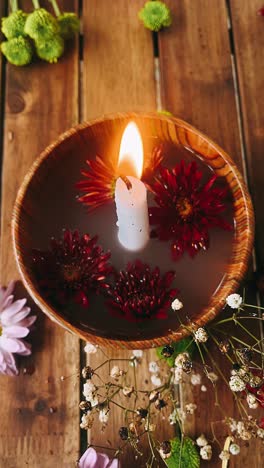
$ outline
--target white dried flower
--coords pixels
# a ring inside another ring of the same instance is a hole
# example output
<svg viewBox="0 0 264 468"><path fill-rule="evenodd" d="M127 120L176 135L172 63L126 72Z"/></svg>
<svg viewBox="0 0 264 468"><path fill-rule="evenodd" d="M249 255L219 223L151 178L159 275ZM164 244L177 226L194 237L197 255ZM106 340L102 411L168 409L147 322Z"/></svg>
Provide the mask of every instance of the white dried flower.
<svg viewBox="0 0 264 468"><path fill-rule="evenodd" d="M201 447L200 451L200 455L203 460L211 460L212 456L212 449L211 445L204 445L206 446Z"/></svg>
<svg viewBox="0 0 264 468"><path fill-rule="evenodd" d="M198 372L197 374L192 374L191 377L191 384L195 386L198 385L202 384L201 383L201 376Z"/></svg>
<svg viewBox="0 0 264 468"><path fill-rule="evenodd" d="M232 391L236 392L240 392L244 390L245 390L246 386L245 382L237 375L232 375L229 382L229 386Z"/></svg>
<svg viewBox="0 0 264 468"><path fill-rule="evenodd" d="M183 308L183 304L180 300L176 298L171 304L171 308L175 311L177 311Z"/></svg>
<svg viewBox="0 0 264 468"><path fill-rule="evenodd" d="M241 306L242 302L242 298L239 294L235 293L230 295L226 298L226 304L227 302L228 306L234 309L238 309Z"/></svg>
<svg viewBox="0 0 264 468"><path fill-rule="evenodd" d="M264 439L264 429L263 428L259 428L257 431L257 436L262 439Z"/></svg>
<svg viewBox="0 0 264 468"><path fill-rule="evenodd" d="M156 424L150 423L152 424L148 424L148 422L146 422L145 425L145 430L150 432L154 432L156 429Z"/></svg>
<svg viewBox="0 0 264 468"><path fill-rule="evenodd" d="M208 442L205 436L203 435L205 434L201 434L196 440L197 445L200 447L202 447L208 445Z"/></svg>
<svg viewBox="0 0 264 468"><path fill-rule="evenodd" d="M240 452L240 446L238 444L232 443L229 448L229 452L233 455L238 455Z"/></svg>
<svg viewBox="0 0 264 468"><path fill-rule="evenodd" d="M110 374L111 377L115 379L118 379L122 374L123 373L117 365L116 365L112 367Z"/></svg>
<svg viewBox="0 0 264 468"><path fill-rule="evenodd" d="M205 343L208 339L208 335L205 329L201 327L197 329L194 334L195 340L196 341L201 343Z"/></svg>
<svg viewBox="0 0 264 468"><path fill-rule="evenodd" d="M155 374L154 374L152 375L151 376L151 381L153 385L157 387L161 386L162 382L159 376Z"/></svg>
<svg viewBox="0 0 264 468"><path fill-rule="evenodd" d="M157 373L159 370L160 369L158 365L155 361L151 361L149 364L149 371L152 373Z"/></svg>
<svg viewBox="0 0 264 468"><path fill-rule="evenodd" d="M238 435L241 439L246 441L251 439L252 437L252 435L250 431L246 429L244 422L240 421L238 422L237 423L237 433Z"/></svg>
<svg viewBox="0 0 264 468"><path fill-rule="evenodd" d="M175 408L171 414L169 415L168 419L171 425L172 425L176 424L179 419L178 412L179 411Z"/></svg>
<svg viewBox="0 0 264 468"><path fill-rule="evenodd" d="M106 424L108 422L109 416L109 409L107 408L103 408L103 409L99 411L99 421L104 424Z"/></svg>
<svg viewBox="0 0 264 468"><path fill-rule="evenodd" d="M201 391L204 392L208 391L207 390L207 387L204 385L201 386Z"/></svg>
<svg viewBox="0 0 264 468"><path fill-rule="evenodd" d="M98 405L99 402L97 397L98 396L94 395L90 397L89 400L92 406L93 407L97 405Z"/></svg>
<svg viewBox="0 0 264 468"><path fill-rule="evenodd" d="M177 367L172 369L171 370L173 374L172 379L172 383L175 385L179 384L182 380L183 376L183 370L181 368Z"/></svg>
<svg viewBox="0 0 264 468"><path fill-rule="evenodd" d="M130 397L134 390L134 387L133 386L129 387L130 386L127 386L123 387L122 391L124 395L124 396L129 397Z"/></svg>
<svg viewBox="0 0 264 468"><path fill-rule="evenodd" d="M224 460L228 461L230 458L230 454L227 450L223 450L220 454L219 457L220 459L224 461Z"/></svg>
<svg viewBox="0 0 264 468"><path fill-rule="evenodd" d="M249 408L253 409L257 409L259 405L259 404L256 397L255 396L255 395L249 393L246 398L247 400L247 401Z"/></svg>
<svg viewBox="0 0 264 468"><path fill-rule="evenodd" d="M190 360L190 356L188 352L184 352L179 354L178 354L175 359L175 367L182 369L185 362Z"/></svg>
<svg viewBox="0 0 264 468"><path fill-rule="evenodd" d="M186 413L183 409L179 408L178 411L179 419L183 422L185 421L186 417Z"/></svg>
<svg viewBox="0 0 264 468"><path fill-rule="evenodd" d="M94 393L95 393L96 389L95 385L89 380L83 385L83 394L87 400L91 400L89 399L92 398Z"/></svg>
<svg viewBox="0 0 264 468"><path fill-rule="evenodd" d="M143 351L141 350L133 350L132 353L134 357L138 358L142 358L143 356Z"/></svg>
<svg viewBox="0 0 264 468"><path fill-rule="evenodd" d="M193 403L188 403L190 404L186 404L185 407L187 414L191 414L191 415L195 413L193 412L197 409L197 405Z"/></svg>
<svg viewBox="0 0 264 468"><path fill-rule="evenodd" d="M80 427L83 429L87 430L91 428L93 424L94 420L94 419L93 415L89 414L83 414L81 420Z"/></svg>
<svg viewBox="0 0 264 468"><path fill-rule="evenodd" d="M231 431L231 432L235 432L237 429L237 425L236 421L232 418L229 418L228 420L228 424Z"/></svg>
<svg viewBox="0 0 264 468"><path fill-rule="evenodd" d="M97 351L98 349L99 348L91 343L87 342L84 348L84 351L88 354L95 354Z"/></svg>
<svg viewBox="0 0 264 468"><path fill-rule="evenodd" d="M208 378L212 383L216 383L218 379L218 375L213 372L207 372L207 374L206 374Z"/></svg>

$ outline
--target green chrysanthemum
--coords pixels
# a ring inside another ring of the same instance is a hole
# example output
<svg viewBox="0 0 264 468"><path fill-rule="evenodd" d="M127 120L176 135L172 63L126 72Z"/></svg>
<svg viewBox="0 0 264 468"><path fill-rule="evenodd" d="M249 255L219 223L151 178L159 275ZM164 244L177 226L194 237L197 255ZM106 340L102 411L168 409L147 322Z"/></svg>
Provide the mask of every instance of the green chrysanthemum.
<svg viewBox="0 0 264 468"><path fill-rule="evenodd" d="M52 36L51 38L40 41L36 41L36 50L37 54L41 59L46 61L50 63L56 63L58 60L62 55L64 51L64 41L61 36L57 35Z"/></svg>
<svg viewBox="0 0 264 468"><path fill-rule="evenodd" d="M68 12L64 12L64 13L59 16L58 16L57 20L59 25L59 31L61 36L65 39L70 39L79 31L80 25L79 19L75 13Z"/></svg>
<svg viewBox="0 0 264 468"><path fill-rule="evenodd" d="M29 40L25 38L20 36L21 37L11 39L1 44L1 50L9 62L15 65L20 66L28 65L32 61L33 55L33 49L31 44Z"/></svg>
<svg viewBox="0 0 264 468"><path fill-rule="evenodd" d="M181 447L181 442L179 438L175 438L170 441L171 445L171 453L170 457L164 460L165 464L170 468L200 468L200 458L192 440L189 437L184 438L182 446Z"/></svg>
<svg viewBox="0 0 264 468"><path fill-rule="evenodd" d="M27 14L21 10L17 10L12 13L7 17L3 17L2 20L2 25L1 30L8 40L17 37L21 36L25 36L24 29L24 28L28 14Z"/></svg>
<svg viewBox="0 0 264 468"><path fill-rule="evenodd" d="M142 21L145 27L153 31L158 31L164 27L170 26L172 21L170 9L163 2L156 0L158 1L147 1L144 6L139 12L139 17Z"/></svg>
<svg viewBox="0 0 264 468"><path fill-rule="evenodd" d="M38 8L32 13L28 15L25 25L25 33L29 36L36 41L43 41L43 43L45 39L50 39L51 37L59 32L59 27L57 22L55 18L46 10L42 8Z"/></svg>

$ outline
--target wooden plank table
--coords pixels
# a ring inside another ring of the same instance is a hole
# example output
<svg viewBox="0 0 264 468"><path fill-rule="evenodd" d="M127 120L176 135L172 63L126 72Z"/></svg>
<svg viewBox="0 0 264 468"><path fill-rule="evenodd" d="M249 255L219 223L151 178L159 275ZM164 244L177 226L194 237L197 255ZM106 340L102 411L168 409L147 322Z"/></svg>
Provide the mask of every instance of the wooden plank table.
<svg viewBox="0 0 264 468"><path fill-rule="evenodd" d="M0 64L0 112L3 120L1 234L1 283L6 284L11 278L19 279L11 249L10 219L17 190L26 172L41 150L62 132L78 122L112 112L165 109L191 123L214 139L229 152L249 180L255 206L257 222L256 241L258 263L263 262L263 196L264 166L262 162L262 151L264 140L264 118L262 107L264 96L264 69L262 56L264 47L264 20L255 14L262 3L258 0L242 1L236 0L166 0L173 13L173 25L158 34L158 56L154 57L153 38L152 33L144 29L136 16L145 0L92 0L88 1L63 0L63 9L81 12L83 40L75 42L58 64L50 65L38 62L24 68ZM22 373L18 378L0 377L0 385L2 402L0 412L0 468L40 468L73 467L86 446L86 436L79 429L80 416L78 405L80 392L78 374L84 355L78 339L57 326L38 311L37 329L33 334L33 356L21 361L21 369L34 369L32 375ZM209 428L212 413L217 421L217 411L211 398L185 382L181 390L184 400L201 400L196 415L187 421L186 430L192 437ZM90 442L101 445L109 438L114 447L118 443L118 429L122 424L122 413L117 411L103 434L94 426L89 436ZM244 447L241 455L230 466L259 468L261 464L261 445L252 442L249 448ZM121 460L124 468L144 466L128 451ZM153 351L146 351L143 365L138 370L138 379L145 379L148 363L153 358ZM222 403L229 415L235 414L232 398L223 393ZM159 430L160 440L170 437L173 429L160 423ZM107 354L117 358L131 355L126 351L112 352ZM30 0L24 0L19 3L28 12L31 7ZM221 467L220 461L215 457L207 466ZM0 15L7 7L7 2L1 0ZM99 361L97 356L91 359L93 367ZM49 3L44 1L40 3L49 9ZM60 376L73 376L62 381Z"/></svg>

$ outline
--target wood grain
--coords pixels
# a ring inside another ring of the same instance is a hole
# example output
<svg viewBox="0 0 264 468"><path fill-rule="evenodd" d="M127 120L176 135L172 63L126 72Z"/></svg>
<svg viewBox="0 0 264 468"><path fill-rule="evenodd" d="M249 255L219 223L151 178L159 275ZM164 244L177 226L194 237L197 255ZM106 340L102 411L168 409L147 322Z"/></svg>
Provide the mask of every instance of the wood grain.
<svg viewBox="0 0 264 468"><path fill-rule="evenodd" d="M230 5L233 30L236 59L238 71L239 90L241 99L243 128L244 130L249 178L249 183L253 198L256 216L256 247L259 264L263 265L264 259L263 231L264 217L264 213L263 209L264 201L263 183L264 177L263 155L264 133L264 126L263 101L264 77L263 49L264 47L264 18L257 15L257 11L263 5L257 0L253 0L249 2L239 2L239 0L231 0Z"/></svg>
<svg viewBox="0 0 264 468"><path fill-rule="evenodd" d="M243 165L234 88L231 57L231 49L229 40L228 19L225 0L204 0L175 2L168 0L167 4L171 7L173 14L173 23L172 27L161 32L159 36L162 107L181 117L194 125L216 141L228 152L242 170ZM217 421L217 436L222 435L225 429L221 422L223 415L219 407L215 406L215 396L211 383L202 382L207 386L207 392L203 393L199 387L192 387L188 381L183 385L182 392L185 402L192 401L199 401L197 412L192 421L186 421L185 430L194 437L204 432L209 436L211 432L210 421ZM234 402L230 393L226 388L225 383L219 382L218 389L221 407L227 415L236 415ZM241 458L233 459L231 466L241 467L245 466L245 452L252 465L256 459L255 454L256 445L253 441L250 449L246 449ZM221 463L217 455L219 448L215 446L214 456L209 466L220 467ZM220 368L228 377L230 365L223 359L219 359ZM246 35L244 42L249 41L249 49L252 42ZM238 48L242 50L241 45L238 41ZM204 466L208 466L208 462L204 462Z"/></svg>
<svg viewBox="0 0 264 468"><path fill-rule="evenodd" d="M17 378L1 377L1 392L2 392L0 440L1 466L13 468L24 466L35 468L55 467L59 464L64 467L73 466L79 455L79 385L74 376L61 382L60 377L79 373L79 340L52 323L40 312L33 338L33 357L21 361L22 368L31 366L35 370L33 375L22 375ZM19 279L11 249L10 221L14 202L18 188L27 170L43 148L59 134L78 121L78 48L75 43L57 65L37 62L23 69L8 65L6 81L4 159L3 164L1 266L2 283L7 283L11 278ZM62 3L66 10L77 10L77 0L67 0ZM31 7L31 1L21 1L19 5L29 11ZM21 289L18 293L22 298L26 291ZM42 6L48 6L48 2L42 2Z"/></svg>
<svg viewBox="0 0 264 468"><path fill-rule="evenodd" d="M226 9L225 0L184 0L180 2L168 0L167 4L171 8L173 16L173 23L171 27L159 33L162 107L192 124L209 136L228 152L238 165L242 168L240 142L237 119L231 61Z"/></svg>
<svg viewBox="0 0 264 468"><path fill-rule="evenodd" d="M83 71L83 89L84 97L82 105L84 120L108 113L124 111L155 110L156 104L153 49L151 33L144 29L138 19L137 14L142 5L142 0L116 0L109 5L109 0L93 0L83 3L84 56ZM123 424L123 412L115 407L113 417L104 433L100 433L100 424L95 424L90 435L90 441L95 444L106 446L109 438L113 448L120 445L118 430ZM122 466L127 468L145 465L145 459L136 462L131 452L127 451L121 459ZM138 372L138 382L144 381L145 377L149 374L147 369L149 361L156 357L154 353L147 351L145 363ZM124 358L132 354L125 351L105 351L113 358ZM159 436L160 440L173 434L171 430L164 434L164 425L159 425ZM90 363L94 368L101 362L102 358L94 356ZM108 379L106 372L101 378Z"/></svg>

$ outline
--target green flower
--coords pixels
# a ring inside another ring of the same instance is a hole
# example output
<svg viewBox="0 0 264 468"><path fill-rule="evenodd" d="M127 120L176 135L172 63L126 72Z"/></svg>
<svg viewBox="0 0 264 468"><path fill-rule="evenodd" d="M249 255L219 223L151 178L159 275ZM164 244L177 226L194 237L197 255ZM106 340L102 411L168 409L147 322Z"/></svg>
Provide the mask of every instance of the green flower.
<svg viewBox="0 0 264 468"><path fill-rule="evenodd" d="M65 39L69 39L71 38L79 31L80 25L79 19L75 13L68 12L64 12L64 13L59 16L58 16L57 20L59 25L59 31L61 36Z"/></svg>
<svg viewBox="0 0 264 468"><path fill-rule="evenodd" d="M15 65L19 66L23 66L28 64L32 61L33 55L33 49L31 44L29 40L21 36L20 37L14 38L2 43L1 46L1 50L9 62Z"/></svg>
<svg viewBox="0 0 264 468"><path fill-rule="evenodd" d="M21 10L17 10L12 13L7 17L3 17L2 20L2 25L1 29L3 33L6 37L8 39L10 39L21 36L25 36L24 29L24 28L28 14L27 14Z"/></svg>
<svg viewBox="0 0 264 468"><path fill-rule="evenodd" d="M36 50L37 54L41 59L51 63L56 63L59 58L61 57L64 51L64 41L61 36L57 34L47 39L40 41L36 41Z"/></svg>
<svg viewBox="0 0 264 468"><path fill-rule="evenodd" d="M182 445L180 438L175 438L170 441L171 445L171 453L170 458L164 459L164 463L170 468L199 468L200 464L200 458L192 440L188 437L184 437Z"/></svg>
<svg viewBox="0 0 264 468"><path fill-rule="evenodd" d="M36 41L43 41L46 39L50 39L51 37L59 32L59 28L58 24L56 20L49 12L42 8L40 8L35 10L35 11L28 15L25 25L25 33L29 36Z"/></svg>
<svg viewBox="0 0 264 468"><path fill-rule="evenodd" d="M142 9L138 13L140 19L143 22L144 26L152 31L158 31L164 27L170 26L172 21L170 9L163 2L156 0L158 1L147 1Z"/></svg>

